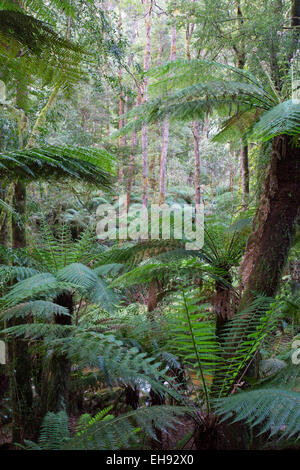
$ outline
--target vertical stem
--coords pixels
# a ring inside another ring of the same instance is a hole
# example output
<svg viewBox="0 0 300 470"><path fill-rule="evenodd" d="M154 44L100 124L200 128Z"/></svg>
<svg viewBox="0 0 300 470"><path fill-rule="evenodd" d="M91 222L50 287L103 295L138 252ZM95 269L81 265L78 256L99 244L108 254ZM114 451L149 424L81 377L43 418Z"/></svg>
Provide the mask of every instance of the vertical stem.
<svg viewBox="0 0 300 470"><path fill-rule="evenodd" d="M119 84L120 88L119 99L119 130L121 130L124 124L123 119L120 119L124 112L124 95L122 87L122 81L123 77L122 68L120 65L118 73L119 75ZM123 169L123 158L122 149L124 145L124 137L119 135L119 143L118 141L119 149L119 162L118 175L119 183L122 187L124 178ZM119 30L119 40L121 35L122 21L122 14L120 6L120 0L118 0L119 16L118 26Z"/></svg>
<svg viewBox="0 0 300 470"><path fill-rule="evenodd" d="M168 118L165 118L163 122L162 143L160 162L160 180L159 203L160 205L164 204L165 200L167 184L167 158L169 138L169 131L170 123ZM177 27L173 26L171 32L170 61L175 60L176 56L176 28Z"/></svg>
<svg viewBox="0 0 300 470"><path fill-rule="evenodd" d="M200 159L199 144L200 139L199 130L199 122L195 121L193 124L194 149L194 157L195 173L194 177L195 199L195 203L196 205L201 203L201 199L202 199L201 195L200 174L201 163Z"/></svg>
<svg viewBox="0 0 300 470"><path fill-rule="evenodd" d="M242 188L243 202L243 206L245 207L247 203L247 199L249 195L249 165L248 150L248 146L243 144L242 147L241 154L241 158Z"/></svg>
<svg viewBox="0 0 300 470"><path fill-rule="evenodd" d="M147 126L144 124L142 128L141 138L142 152L142 182L143 180L142 189L142 199L144 207L148 207L148 146L148 133ZM146 0L146 9L147 9L145 22L146 32L146 41L144 57L144 72L148 71L150 63L151 37L151 22L152 0ZM147 101L148 77L144 78L142 97L142 101L145 102Z"/></svg>
<svg viewBox="0 0 300 470"><path fill-rule="evenodd" d="M184 291L183 289L182 293L184 301L185 309L188 322L189 329L191 336L193 344L194 349L196 356L201 377L204 389L205 398L207 414L210 410L210 407L208 391L201 363L194 334L189 314L185 295Z"/></svg>

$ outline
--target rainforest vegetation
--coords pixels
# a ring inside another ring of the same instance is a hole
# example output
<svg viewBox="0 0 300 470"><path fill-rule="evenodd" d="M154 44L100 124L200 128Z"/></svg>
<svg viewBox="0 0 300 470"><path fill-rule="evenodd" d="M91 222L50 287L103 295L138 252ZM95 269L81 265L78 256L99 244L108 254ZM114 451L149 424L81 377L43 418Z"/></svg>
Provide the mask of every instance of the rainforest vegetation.
<svg viewBox="0 0 300 470"><path fill-rule="evenodd" d="M0 450L273 450L300 449L300 0L0 0ZM190 211L193 234L201 225L204 243L189 248L189 235L178 236L174 208ZM113 231L99 234L102 207L115 212ZM124 218L118 210L120 195L125 202L125 215L139 236L124 235ZM152 215L154 206L174 209L172 213L158 212L158 237L149 236L155 229Z"/></svg>

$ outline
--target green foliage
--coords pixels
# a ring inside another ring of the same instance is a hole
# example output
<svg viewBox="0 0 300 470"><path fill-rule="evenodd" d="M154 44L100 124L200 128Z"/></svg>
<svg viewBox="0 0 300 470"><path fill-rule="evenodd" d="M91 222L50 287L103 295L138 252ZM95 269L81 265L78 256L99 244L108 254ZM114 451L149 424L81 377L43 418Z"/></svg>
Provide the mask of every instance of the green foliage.
<svg viewBox="0 0 300 470"><path fill-rule="evenodd" d="M82 79L83 73L80 63L86 54L80 46L58 35L53 28L46 23L32 16L25 11L18 8L13 10L9 9L2 9L0 12L0 35L2 43L0 59L2 67L2 76L6 82L9 76L15 78L20 76L20 71L27 74L28 80L33 76L37 77L42 79L44 84L54 83L59 81L64 86L68 83L77 82ZM47 11L42 2L32 2L43 6L44 13ZM11 87L11 82L7 84Z"/></svg>
<svg viewBox="0 0 300 470"><path fill-rule="evenodd" d="M178 416L183 415L186 410L182 407L154 406L152 407L143 407L138 409L111 419L97 421L89 426L84 434L72 438L63 448L68 450L75 449L88 449L111 450L133 448L140 442L140 431L148 438L157 439L156 431L166 431L173 428L180 422Z"/></svg>
<svg viewBox="0 0 300 470"><path fill-rule="evenodd" d="M274 299L258 296L245 310L239 312L227 323L221 336L222 346L222 359L220 362L215 379L215 396L227 394L234 389L235 385L247 377L247 371L252 361L255 360L255 356L266 339L275 330L277 318L273 316L272 303Z"/></svg>
<svg viewBox="0 0 300 470"><path fill-rule="evenodd" d="M58 413L47 413L43 421L38 445L30 441L25 441L28 450L113 450L131 448L139 444L140 439L139 434L142 430L144 437L157 439L156 432L174 429L176 424L180 423L178 417L184 414L185 409L180 407L156 406L152 407L146 407L115 417L106 413L110 412L111 406L99 412L92 418L88 415L81 415L79 422L79 430L74 437L70 437L68 426L68 418L66 412L62 411Z"/></svg>
<svg viewBox="0 0 300 470"><path fill-rule="evenodd" d="M299 384L299 366L290 366L282 369L276 374L265 380L262 385L252 390L238 393L230 397L219 400L216 406L216 412L224 419L228 419L235 421L246 421L251 427L258 426L259 434L266 433L269 438L277 437L290 443L290 440L295 441L299 440L300 432L299 394L298 390Z"/></svg>
<svg viewBox="0 0 300 470"><path fill-rule="evenodd" d="M270 306L272 299L258 297L248 308L234 316L225 326L219 344L215 335L215 320L211 319L206 305L201 304L201 297L195 293L185 290L169 312L168 319L171 330L171 341L172 349L178 354L183 365L194 369L202 385L198 393L203 397L204 390L207 408L214 397L225 396L231 392L247 372L249 364L267 336L271 333L274 327L274 321L271 314L272 310Z"/></svg>
<svg viewBox="0 0 300 470"><path fill-rule="evenodd" d="M254 127L253 132L253 139L267 141L278 135L284 134L292 136L298 136L300 132L300 113L299 108L300 100L293 99L281 103L263 115L259 121Z"/></svg>
<svg viewBox="0 0 300 470"><path fill-rule="evenodd" d="M48 412L44 418L42 423L39 440L37 444L31 441L25 440L26 448L29 450L60 450L65 441L69 441L70 435L68 424L68 417L65 411L61 411L57 413Z"/></svg>
<svg viewBox="0 0 300 470"><path fill-rule="evenodd" d="M56 146L56 147L37 148L31 149L10 151L0 154L0 173L2 177L15 178L20 177L28 181L34 180L37 178L75 178L87 181L94 184L100 185L104 188L110 188L112 183L111 176L112 171L111 160L112 156L105 151L100 149L93 149Z"/></svg>

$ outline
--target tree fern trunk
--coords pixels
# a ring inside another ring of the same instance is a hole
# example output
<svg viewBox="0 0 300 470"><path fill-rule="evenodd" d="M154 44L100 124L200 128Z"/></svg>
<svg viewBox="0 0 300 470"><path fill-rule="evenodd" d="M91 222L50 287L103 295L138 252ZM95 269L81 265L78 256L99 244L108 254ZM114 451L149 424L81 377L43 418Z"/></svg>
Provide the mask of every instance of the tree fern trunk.
<svg viewBox="0 0 300 470"><path fill-rule="evenodd" d="M11 378L12 419L13 423L13 442L21 442L32 435L33 427L33 415L32 402L33 404L31 377L31 359L28 347L28 342L21 338L12 341L9 346L9 358ZM23 220L16 221L13 217L12 224L12 240L13 248L17 249L24 248L26 244L25 222L24 219L26 212L26 186L24 182L19 181L14 184L14 190L13 205L15 210ZM9 322L9 326L15 326L24 323L24 319L19 318Z"/></svg>
<svg viewBox="0 0 300 470"><path fill-rule="evenodd" d="M246 206L249 195L249 166L248 151L248 147L247 145L243 145L241 151L241 168L242 184L242 188L243 206Z"/></svg>
<svg viewBox="0 0 300 470"><path fill-rule="evenodd" d="M253 231L248 241L242 267L242 277L245 288L239 310L249 304L253 298L253 291L270 296L274 296L280 283L282 272L285 265L293 238L296 220L299 214L300 204L300 147L293 146L290 138L284 134L275 138L273 142L271 160L268 168L260 201L253 225Z"/></svg>
<svg viewBox="0 0 300 470"><path fill-rule="evenodd" d="M68 407L68 402L71 367L71 362L66 355L54 352L51 358L49 368L49 377L50 381L47 385L48 390L46 407L43 411L44 415L49 411L58 412ZM55 299L55 303L68 309L71 316L61 315L55 315L55 323L61 325L72 325L72 316L74 308L73 301L73 297L71 293L66 292L66 293L61 294Z"/></svg>

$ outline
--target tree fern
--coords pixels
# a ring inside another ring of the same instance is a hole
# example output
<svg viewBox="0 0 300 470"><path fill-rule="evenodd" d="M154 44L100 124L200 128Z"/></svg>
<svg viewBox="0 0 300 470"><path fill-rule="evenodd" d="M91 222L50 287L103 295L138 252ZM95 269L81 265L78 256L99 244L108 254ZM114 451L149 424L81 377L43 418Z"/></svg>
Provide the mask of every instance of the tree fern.
<svg viewBox="0 0 300 470"><path fill-rule="evenodd" d="M298 136L300 133L300 109L299 111L300 100L292 99L279 104L275 107L263 115L254 127L253 131L252 138L258 140L267 141L278 135L284 134L292 136Z"/></svg>
<svg viewBox="0 0 300 470"><path fill-rule="evenodd" d="M187 411L182 407L155 406L153 407L146 407L115 417L107 414L110 408L101 411L93 418L83 416L81 420L81 430L76 433L74 437L70 437L67 414L63 411L59 413L48 413L45 417L42 426L38 445L30 441L26 441L27 447L32 450L112 450L133 448L139 444L141 433L144 440L145 437L157 440L156 431L162 431L167 432L180 422L180 417ZM89 421L82 426L82 421L85 422L87 417Z"/></svg>
<svg viewBox="0 0 300 470"><path fill-rule="evenodd" d="M276 435L282 439L291 439L298 440L300 437L300 393L283 388L275 387L269 388L262 388L246 392L242 392L221 400L217 403L216 410L217 414L223 417L223 419L230 419L234 421L245 421L252 427L259 426L260 430L260 434L268 433L270 438Z"/></svg>
<svg viewBox="0 0 300 470"><path fill-rule="evenodd" d="M154 407L144 407L106 421L101 421L90 426L85 434L77 437L69 441L64 448L69 449L95 449L104 450L135 447L138 443L140 439L138 430L149 438L157 439L156 431L166 431L175 427L175 424L181 423L178 416L183 415L186 410L182 407L152 406Z"/></svg>
<svg viewBox="0 0 300 470"><path fill-rule="evenodd" d="M105 151L98 149L80 148L57 146L19 150L2 153L0 155L0 175L3 177L13 178L20 177L28 181L38 178L47 178L50 176L54 178L70 177L84 180L94 184L101 185L105 188L110 188L113 168L111 158L113 157Z"/></svg>

